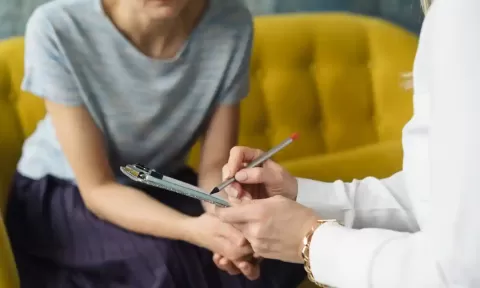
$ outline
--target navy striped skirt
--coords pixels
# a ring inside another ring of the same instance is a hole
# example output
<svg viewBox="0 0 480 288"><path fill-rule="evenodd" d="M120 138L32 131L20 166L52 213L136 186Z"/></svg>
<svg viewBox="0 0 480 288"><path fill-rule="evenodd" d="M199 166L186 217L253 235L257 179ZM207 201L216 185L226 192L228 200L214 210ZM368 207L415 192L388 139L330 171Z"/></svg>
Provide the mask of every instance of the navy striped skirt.
<svg viewBox="0 0 480 288"><path fill-rule="evenodd" d="M39 180L33 180L17 173L14 178L5 219L23 288L161 288L208 288L233 288L262 287L295 288L304 279L305 274L301 265L269 260L262 261L261 278L255 281L249 281L242 275L231 276L217 268L212 260L212 253L206 249L181 241L152 237L131 232L97 218L86 208L76 185L49 175ZM138 188L165 204L184 213L195 216L204 212L199 201L174 193L150 189L130 180L127 184ZM190 169L185 169L172 176L192 184L196 183L196 174Z"/></svg>

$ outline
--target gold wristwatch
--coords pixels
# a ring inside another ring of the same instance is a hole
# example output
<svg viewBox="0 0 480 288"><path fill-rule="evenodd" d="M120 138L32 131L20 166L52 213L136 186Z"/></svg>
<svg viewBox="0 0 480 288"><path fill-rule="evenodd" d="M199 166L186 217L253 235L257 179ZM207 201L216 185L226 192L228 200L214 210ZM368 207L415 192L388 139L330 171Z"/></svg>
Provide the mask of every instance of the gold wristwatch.
<svg viewBox="0 0 480 288"><path fill-rule="evenodd" d="M333 219L331 220L317 220L317 222L312 227L310 231L304 236L303 240L303 244L302 255L304 262L304 268L307 273L308 279L313 283L318 286L322 288L333 288L331 287L320 283L314 279L311 269L310 264L310 245L311 239L315 231L322 225L326 223L338 223L338 221Z"/></svg>

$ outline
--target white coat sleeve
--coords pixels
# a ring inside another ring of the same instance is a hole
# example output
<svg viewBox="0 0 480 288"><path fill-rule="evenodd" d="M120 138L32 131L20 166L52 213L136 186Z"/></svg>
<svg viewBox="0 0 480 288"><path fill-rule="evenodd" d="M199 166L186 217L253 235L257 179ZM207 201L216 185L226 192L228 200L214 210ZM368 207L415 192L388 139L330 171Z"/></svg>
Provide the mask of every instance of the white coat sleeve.
<svg viewBox="0 0 480 288"><path fill-rule="evenodd" d="M332 183L321 182L302 178L298 178L298 189L297 202L316 211L319 216L323 219L336 219L341 222L347 227L360 228L366 227L383 228L387 228L399 231L406 231L411 232L418 231L418 225L412 211L411 203L406 192L404 182L404 172L398 172L390 177L383 179L378 179L371 177L350 182L336 181Z"/></svg>
<svg viewBox="0 0 480 288"><path fill-rule="evenodd" d="M436 0L425 20L421 40L428 42L428 83L431 100L431 125L428 137L429 155L429 186L428 197L421 203L412 203L417 207L422 207L422 224L418 232L398 232L393 229L343 227L336 224L326 224L317 229L312 238L310 254L312 271L316 280L334 287L347 288L385 287L440 288L467 288L480 287L480 224L480 193L479 189L480 169L480 31L480 0ZM353 209L366 204L361 201L372 201L373 197L363 197L358 201L354 201ZM356 199L356 195L345 193L345 197ZM364 193L376 193L376 189L367 189ZM386 195L382 203L386 203L390 200ZM390 192L392 199L396 196ZM387 193L392 191L383 189Z"/></svg>

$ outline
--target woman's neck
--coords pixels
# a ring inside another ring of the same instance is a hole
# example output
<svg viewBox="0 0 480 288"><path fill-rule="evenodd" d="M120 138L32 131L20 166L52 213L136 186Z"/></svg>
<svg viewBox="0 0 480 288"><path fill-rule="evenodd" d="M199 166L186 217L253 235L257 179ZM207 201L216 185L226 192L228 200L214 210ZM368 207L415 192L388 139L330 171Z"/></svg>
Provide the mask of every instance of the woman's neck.
<svg viewBox="0 0 480 288"><path fill-rule="evenodd" d="M175 56L199 21L203 14L207 4L207 0L197 0L189 1L177 17L165 19L153 19L147 14L137 10L129 4L129 1L105 0L103 2L105 12L117 28L141 51L146 55L153 58L171 58Z"/></svg>

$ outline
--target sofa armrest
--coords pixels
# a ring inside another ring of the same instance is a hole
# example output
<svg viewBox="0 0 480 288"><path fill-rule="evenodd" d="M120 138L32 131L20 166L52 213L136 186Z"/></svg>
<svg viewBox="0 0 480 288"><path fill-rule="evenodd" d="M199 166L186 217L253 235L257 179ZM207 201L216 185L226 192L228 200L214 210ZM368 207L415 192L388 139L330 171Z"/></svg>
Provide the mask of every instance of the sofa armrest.
<svg viewBox="0 0 480 288"><path fill-rule="evenodd" d="M0 252L0 268L0 287L9 287L16 288L20 286L15 264L8 237L3 221L10 182L14 172L15 164L19 155L16 146L21 139L21 135L16 131L12 131L11 126L12 122L16 122L17 116L15 112L10 98L12 81L8 64L5 57L9 57L5 52L3 54L0 46L0 137L0 159L2 159L0 166Z"/></svg>
<svg viewBox="0 0 480 288"><path fill-rule="evenodd" d="M17 63L12 51L17 47L18 48L19 39L14 38L9 40L0 41L0 131L0 157L1 161L0 166L0 212L4 214L9 187L18 159L20 156L22 143L24 138L22 128L20 123L16 106L17 99L13 98L14 84L12 73L12 65L23 65L23 62Z"/></svg>
<svg viewBox="0 0 480 288"><path fill-rule="evenodd" d="M10 72L7 64L4 57L0 56L0 101L9 101L8 97L9 98L11 86L11 81ZM0 55L2 55L3 55L1 49L0 51Z"/></svg>

